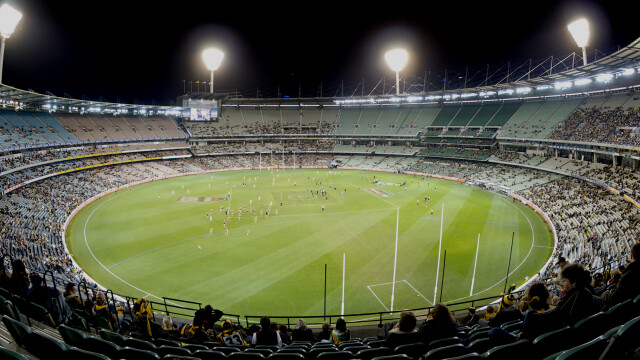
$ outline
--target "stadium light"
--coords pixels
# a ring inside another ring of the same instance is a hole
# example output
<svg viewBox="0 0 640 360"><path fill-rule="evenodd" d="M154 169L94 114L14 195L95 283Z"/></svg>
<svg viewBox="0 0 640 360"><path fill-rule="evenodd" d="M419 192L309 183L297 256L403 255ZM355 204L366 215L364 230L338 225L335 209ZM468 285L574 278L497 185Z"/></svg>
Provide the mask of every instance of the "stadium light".
<svg viewBox="0 0 640 360"><path fill-rule="evenodd" d="M590 30L589 29L589 24L587 20L582 18L573 22L568 25L568 29L571 34L579 47L582 48L583 56L583 63L586 67L587 63L587 59L586 48L589 43Z"/></svg>
<svg viewBox="0 0 640 360"><path fill-rule="evenodd" d="M399 78L399 72L403 69L406 64L408 60L408 54L406 50L402 49L395 49L388 51L385 55L385 59L388 65L392 70L396 72L396 95L400 95Z"/></svg>
<svg viewBox="0 0 640 360"><path fill-rule="evenodd" d="M4 54L5 45L6 39L10 37L14 31L18 23L22 17L22 13L7 4L3 4L0 8L0 33L1 37L0 46L0 85L2 82L2 74Z"/></svg>
<svg viewBox="0 0 640 360"><path fill-rule="evenodd" d="M210 48L203 51L202 55L204 61L207 68L211 72L210 89L210 93L214 93L214 71L218 69L224 57L224 53L216 48Z"/></svg>

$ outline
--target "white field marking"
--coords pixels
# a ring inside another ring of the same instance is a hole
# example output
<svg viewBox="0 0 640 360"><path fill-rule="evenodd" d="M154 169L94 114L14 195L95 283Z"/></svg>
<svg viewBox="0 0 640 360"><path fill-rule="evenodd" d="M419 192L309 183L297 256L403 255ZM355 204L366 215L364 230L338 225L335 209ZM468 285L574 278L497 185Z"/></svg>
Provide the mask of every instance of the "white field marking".
<svg viewBox="0 0 640 360"><path fill-rule="evenodd" d="M376 285L367 286L367 287L373 295L380 303L385 309L386 311L390 311L389 310L379 298L371 288L371 287L372 286L378 286Z"/></svg>
<svg viewBox="0 0 640 360"><path fill-rule="evenodd" d="M478 234L477 245L477 249L475 257L474 268L472 279L470 294L471 297L473 295L473 291L476 273L478 256L479 250L480 234Z"/></svg>
<svg viewBox="0 0 640 360"><path fill-rule="evenodd" d="M342 298L341 315L344 316L344 308L345 300L344 302L345 292L345 283L346 263L346 253L343 253L343 267L342 286Z"/></svg>
<svg viewBox="0 0 640 360"><path fill-rule="evenodd" d="M103 205L109 201L122 194L116 194L116 195L106 200L97 206L86 219L83 229L83 234L85 245L93 258L104 270L123 283L143 293L148 294L145 296L152 296L162 301L162 298L154 295L131 284L116 275L111 271L101 262L97 258L92 251L88 243L86 232L87 225L90 219L97 210ZM174 305L178 305L173 303L172 303Z"/></svg>
<svg viewBox="0 0 640 360"><path fill-rule="evenodd" d="M530 226L532 233L532 244L527 254L523 260L513 271L509 273L509 275L513 274L518 268L524 264L530 255L533 249L535 241L535 235L533 227L529 218L524 212L514 205L510 204L513 206L526 218ZM476 295L481 294L489 290L502 283L507 277L503 277L503 278L490 287L475 294ZM469 298L470 297L465 297L449 301L452 302L457 302ZM505 199L499 198L504 201L507 202Z"/></svg>
<svg viewBox="0 0 640 360"><path fill-rule="evenodd" d="M535 245L532 246L536 247L545 248L549 248L553 249L555 247L551 246Z"/></svg>
<svg viewBox="0 0 640 360"><path fill-rule="evenodd" d="M406 280L401 280L404 282L412 288L415 292L419 294L419 296L423 298L425 300L432 305L434 304L430 301L414 287Z"/></svg>
<svg viewBox="0 0 640 360"><path fill-rule="evenodd" d="M398 242L398 238L399 216L399 209L398 207L397 212L396 226L395 243L394 260L393 269L393 275L392 288L391 301L390 310L393 311L394 300L395 288L396 277L397 263Z"/></svg>
<svg viewBox="0 0 640 360"><path fill-rule="evenodd" d="M440 235L439 246L437 264L436 278L435 282L434 291L434 299L433 303L436 303L437 295L437 290L439 274L440 263L441 251L442 240L443 230L444 208L444 203L442 203L441 218Z"/></svg>
<svg viewBox="0 0 640 360"><path fill-rule="evenodd" d="M385 309L387 311L394 311L391 309L387 308L384 304L371 288L374 287L378 286L382 286L392 284L392 282L386 282L388 283L384 283L369 285L366 286L369 290ZM407 284L416 293L430 304L432 305L434 304L430 301L414 287L406 280L399 280L395 282L403 282Z"/></svg>

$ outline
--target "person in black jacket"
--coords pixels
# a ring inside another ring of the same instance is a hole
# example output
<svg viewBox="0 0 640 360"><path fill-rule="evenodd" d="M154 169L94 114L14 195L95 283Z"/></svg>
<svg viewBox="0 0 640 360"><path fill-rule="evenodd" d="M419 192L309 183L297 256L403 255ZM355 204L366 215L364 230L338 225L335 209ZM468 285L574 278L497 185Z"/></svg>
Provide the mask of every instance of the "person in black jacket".
<svg viewBox="0 0 640 360"><path fill-rule="evenodd" d="M604 308L606 309L627 299L633 299L639 295L640 295L640 263L636 260L640 259L640 243L636 243L631 250L631 263L625 267L621 274L620 278L613 289L605 291L602 295L602 299L604 304Z"/></svg>
<svg viewBox="0 0 640 360"><path fill-rule="evenodd" d="M416 343L421 341L421 334L417 333L416 327L417 321L415 315L409 311L403 311L400 316L399 322L390 330L384 343L384 346L393 349L400 345Z"/></svg>
<svg viewBox="0 0 640 360"><path fill-rule="evenodd" d="M214 326L216 322L220 320L224 314L221 310L215 309L210 305L206 305L205 307L196 311L194 318L194 323L197 321L199 324L201 321L203 330L212 335Z"/></svg>
<svg viewBox="0 0 640 360"><path fill-rule="evenodd" d="M579 321L595 313L598 309L594 300L594 296L586 289L585 284L584 268L581 264L573 263L564 267L561 273L561 281L564 291L564 295L556 307L555 312L558 316L558 320L563 325L573 326Z"/></svg>

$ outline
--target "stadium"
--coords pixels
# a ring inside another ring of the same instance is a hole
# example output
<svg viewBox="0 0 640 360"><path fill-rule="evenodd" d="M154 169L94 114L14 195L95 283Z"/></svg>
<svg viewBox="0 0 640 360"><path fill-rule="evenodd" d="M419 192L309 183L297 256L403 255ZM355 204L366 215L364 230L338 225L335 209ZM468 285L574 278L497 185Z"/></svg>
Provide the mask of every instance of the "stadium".
<svg viewBox="0 0 640 360"><path fill-rule="evenodd" d="M626 358L637 352L640 323L640 288L632 273L640 222L640 43L640 38L615 51L589 60L586 53L505 68L479 78L454 76L429 91L426 78L397 80L364 93L364 84L349 95L308 97L244 97L235 92L213 90L213 68L209 92L186 92L171 106L115 103L57 96L0 84L0 161L3 198L0 202L3 261L0 296L2 358L162 359L283 358L310 359L498 359L518 357L535 359ZM587 273L594 309L568 321L548 309L538 320L552 324L533 337L504 342L492 328L517 335L526 326L525 312L535 302L528 289L544 283L551 308L562 309L572 274L559 275L576 263ZM420 323L430 323L439 305L444 303L457 321L455 334L390 346L387 323L402 320L408 310ZM255 340L264 315L281 325L277 338L289 338L288 344L250 346L249 339L229 347L213 334L224 334L222 321L230 320ZM164 325L165 318L197 329L196 316L210 305L223 312L204 340ZM353 336L334 343L314 342L325 321L332 325L344 318ZM498 325L489 316L495 306L504 315L507 299L518 302L520 316ZM290 340L299 318L306 319L314 333L313 341ZM621 299L611 300L623 283L634 288ZM465 315L476 312L485 323L463 323ZM42 298L30 291L41 281L47 295Z"/></svg>

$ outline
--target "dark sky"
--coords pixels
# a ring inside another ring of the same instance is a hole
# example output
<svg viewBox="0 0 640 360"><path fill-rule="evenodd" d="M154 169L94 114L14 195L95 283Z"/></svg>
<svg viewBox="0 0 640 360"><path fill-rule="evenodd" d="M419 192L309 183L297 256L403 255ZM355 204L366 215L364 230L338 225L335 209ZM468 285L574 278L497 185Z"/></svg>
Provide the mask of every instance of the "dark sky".
<svg viewBox="0 0 640 360"><path fill-rule="evenodd" d="M346 89L352 89L363 79L367 90L386 75L391 82L394 75L383 62L383 54L396 41L410 50L410 63L405 72L406 76L420 77L428 70L441 74L447 69L503 64L509 61L562 56L578 50L566 28L568 22L583 15L591 21L592 37L590 49L610 50L628 44L640 36L638 21L640 3L633 1L531 1L527 2L477 1L470 3L457 1L390 2L376 6L373 2L294 1L254 2L238 1L179 1L171 3L138 1L7 0L24 14L17 30L7 42L3 79L5 84L42 93L49 91L61 97L66 93L75 98L103 99L116 102L170 105L192 81L208 81L209 73L201 59L201 51L209 44L217 44L225 53L225 58L215 77L216 91L236 89L246 96L298 95L317 96L321 85L323 96L333 96L343 80Z"/></svg>

